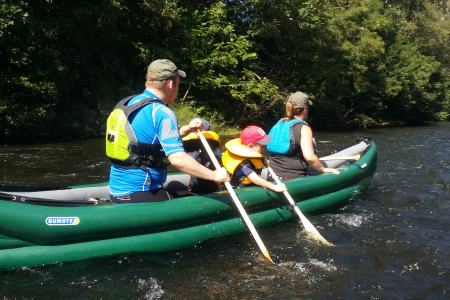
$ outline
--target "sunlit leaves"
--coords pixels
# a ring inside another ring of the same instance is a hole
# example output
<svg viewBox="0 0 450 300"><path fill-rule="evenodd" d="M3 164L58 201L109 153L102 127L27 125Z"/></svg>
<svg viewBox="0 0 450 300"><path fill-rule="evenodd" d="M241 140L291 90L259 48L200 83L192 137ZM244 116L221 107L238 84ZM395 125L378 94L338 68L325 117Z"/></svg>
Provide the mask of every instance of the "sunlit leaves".
<svg viewBox="0 0 450 300"><path fill-rule="evenodd" d="M94 131L85 128L101 128L110 109L124 96L142 91L145 71L150 61L160 58L169 58L188 74L180 85L178 101L206 117L216 118L221 124L244 126L251 122L270 125L283 114L283 101L293 92L300 90L310 95L315 104L308 117L313 124L322 126L349 125L370 126L384 124L405 124L441 120L450 114L450 22L448 2L397 0L227 0L219 1L169 0L143 0L53 1L49 0L19 1L0 0L0 139L7 135L35 135L39 132L77 134Z"/></svg>
<svg viewBox="0 0 450 300"><path fill-rule="evenodd" d="M406 124L421 122L428 120L437 121L448 113L448 103L443 94L446 89L436 83L435 79L443 80L441 64L433 56L428 56L421 51L421 44L417 39L421 36L418 31L418 23L410 19L406 12L394 6L385 7L380 1L368 0L366 1L349 1L347 8L333 18L329 27L339 42L339 47L343 55L341 60L342 66L346 66L345 72L341 72L343 80L347 81L351 98L345 100L346 96L342 95L345 118L350 123L359 123L363 126L385 123L391 121Z"/></svg>

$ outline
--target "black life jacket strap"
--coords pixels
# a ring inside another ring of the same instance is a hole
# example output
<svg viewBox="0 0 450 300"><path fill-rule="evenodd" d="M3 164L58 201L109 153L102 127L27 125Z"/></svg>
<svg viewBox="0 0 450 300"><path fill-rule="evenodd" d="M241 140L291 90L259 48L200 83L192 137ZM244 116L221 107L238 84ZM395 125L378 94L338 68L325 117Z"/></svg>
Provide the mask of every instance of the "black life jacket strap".
<svg viewBox="0 0 450 300"><path fill-rule="evenodd" d="M298 122L289 127L289 137L290 145L288 150L287 151L286 156L290 158L296 159L300 159L300 158L304 160L303 155L304 154L300 151L300 146L296 144L296 138L294 134L294 127L298 126L303 127L303 125L307 125L302 122Z"/></svg>
<svg viewBox="0 0 450 300"><path fill-rule="evenodd" d="M154 155L163 153L162 149L163 149L161 145L159 144L152 144L142 143L138 142L138 145L130 145L128 146L128 150L133 153L140 155ZM157 153L160 152L162 153Z"/></svg>
<svg viewBox="0 0 450 300"><path fill-rule="evenodd" d="M114 159L110 159L112 165L125 169L143 169L144 171L148 171L148 168L157 169L166 169L170 164L165 163L163 160L165 158L151 155L146 155L144 156L140 156L132 163L125 163L122 161Z"/></svg>
<svg viewBox="0 0 450 300"><path fill-rule="evenodd" d="M164 105L165 105L164 101L158 98L154 97L148 97L135 103L134 104L125 106L128 102L129 101L135 97L140 96L138 95L133 95L127 97L123 99L116 105L114 109L119 108L123 110L124 114L128 117L131 113L132 112L148 104L155 103L160 103Z"/></svg>

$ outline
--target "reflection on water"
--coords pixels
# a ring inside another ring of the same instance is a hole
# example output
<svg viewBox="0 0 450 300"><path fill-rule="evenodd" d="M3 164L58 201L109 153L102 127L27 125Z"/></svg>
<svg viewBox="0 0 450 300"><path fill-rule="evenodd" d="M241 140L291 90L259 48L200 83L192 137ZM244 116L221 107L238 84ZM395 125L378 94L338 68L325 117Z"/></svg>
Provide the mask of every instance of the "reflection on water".
<svg viewBox="0 0 450 300"><path fill-rule="evenodd" d="M7 299L46 299L60 297L73 299L298 299L448 299L450 286L450 225L448 221L450 213L450 123L442 123L423 127L353 130L334 132L315 132L321 156L361 136L370 136L376 141L379 153L378 167L370 188L354 203L334 213L321 215L310 219L322 235L338 247L323 247L309 240L296 219L257 229L276 264L269 264L262 260L258 248L246 232L227 237L210 240L191 248L162 254L142 254L84 261L9 272L0 272L0 295ZM4 185L72 185L108 181L109 163L104 154L103 138L68 143L4 146L0 147L0 182Z"/></svg>

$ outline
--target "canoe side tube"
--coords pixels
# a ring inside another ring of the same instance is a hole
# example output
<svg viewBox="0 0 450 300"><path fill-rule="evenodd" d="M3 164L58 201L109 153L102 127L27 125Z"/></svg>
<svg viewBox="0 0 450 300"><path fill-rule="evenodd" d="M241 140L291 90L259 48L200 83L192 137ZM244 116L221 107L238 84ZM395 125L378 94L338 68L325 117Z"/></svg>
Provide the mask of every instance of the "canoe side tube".
<svg viewBox="0 0 450 300"><path fill-rule="evenodd" d="M223 236L246 230L228 192L223 191L206 195L185 197L163 202L120 205L103 205L76 207L58 207L26 204L14 201L0 201L0 269L8 269L34 266L104 256L138 252L156 252L173 250L190 246L209 238ZM293 179L284 181L290 193L304 214L309 216L333 211L348 204L359 196L369 185L375 172L377 163L377 154L376 145L369 139L362 139L340 151L330 155L349 156L363 153L359 161L340 161L340 175L324 174ZM295 216L291 211L277 208L268 194L260 186L235 190L255 226L261 226L273 224ZM46 193L46 197L52 198L53 193L74 193L68 198L78 199L104 192L109 187L97 185L74 187L69 189L29 192L21 196L33 197L38 193ZM183 174L176 174L168 183L180 188L187 176ZM283 195L270 192L272 197L278 202L288 206L288 202Z"/></svg>

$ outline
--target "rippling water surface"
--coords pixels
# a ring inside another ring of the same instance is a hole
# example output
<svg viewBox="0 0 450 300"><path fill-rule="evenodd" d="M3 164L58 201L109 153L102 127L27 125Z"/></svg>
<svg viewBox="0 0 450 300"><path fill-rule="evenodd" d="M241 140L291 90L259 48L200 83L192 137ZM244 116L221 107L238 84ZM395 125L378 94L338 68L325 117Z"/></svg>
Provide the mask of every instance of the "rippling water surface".
<svg viewBox="0 0 450 300"><path fill-rule="evenodd" d="M450 123L441 123L422 127L357 130L333 132L315 132L320 156L363 136L371 136L378 146L378 167L370 188L354 203L336 212L309 218L323 236L338 247L319 246L307 239L297 221L293 220L257 229L276 264L271 265L262 260L258 249L247 232L208 241L195 247L175 252L157 255L147 254L98 259L0 273L0 296L5 299L294 299L449 299L450 285ZM70 142L24 145L0 145L0 185L59 185L63 186L108 181L109 163L105 157L103 138Z"/></svg>

